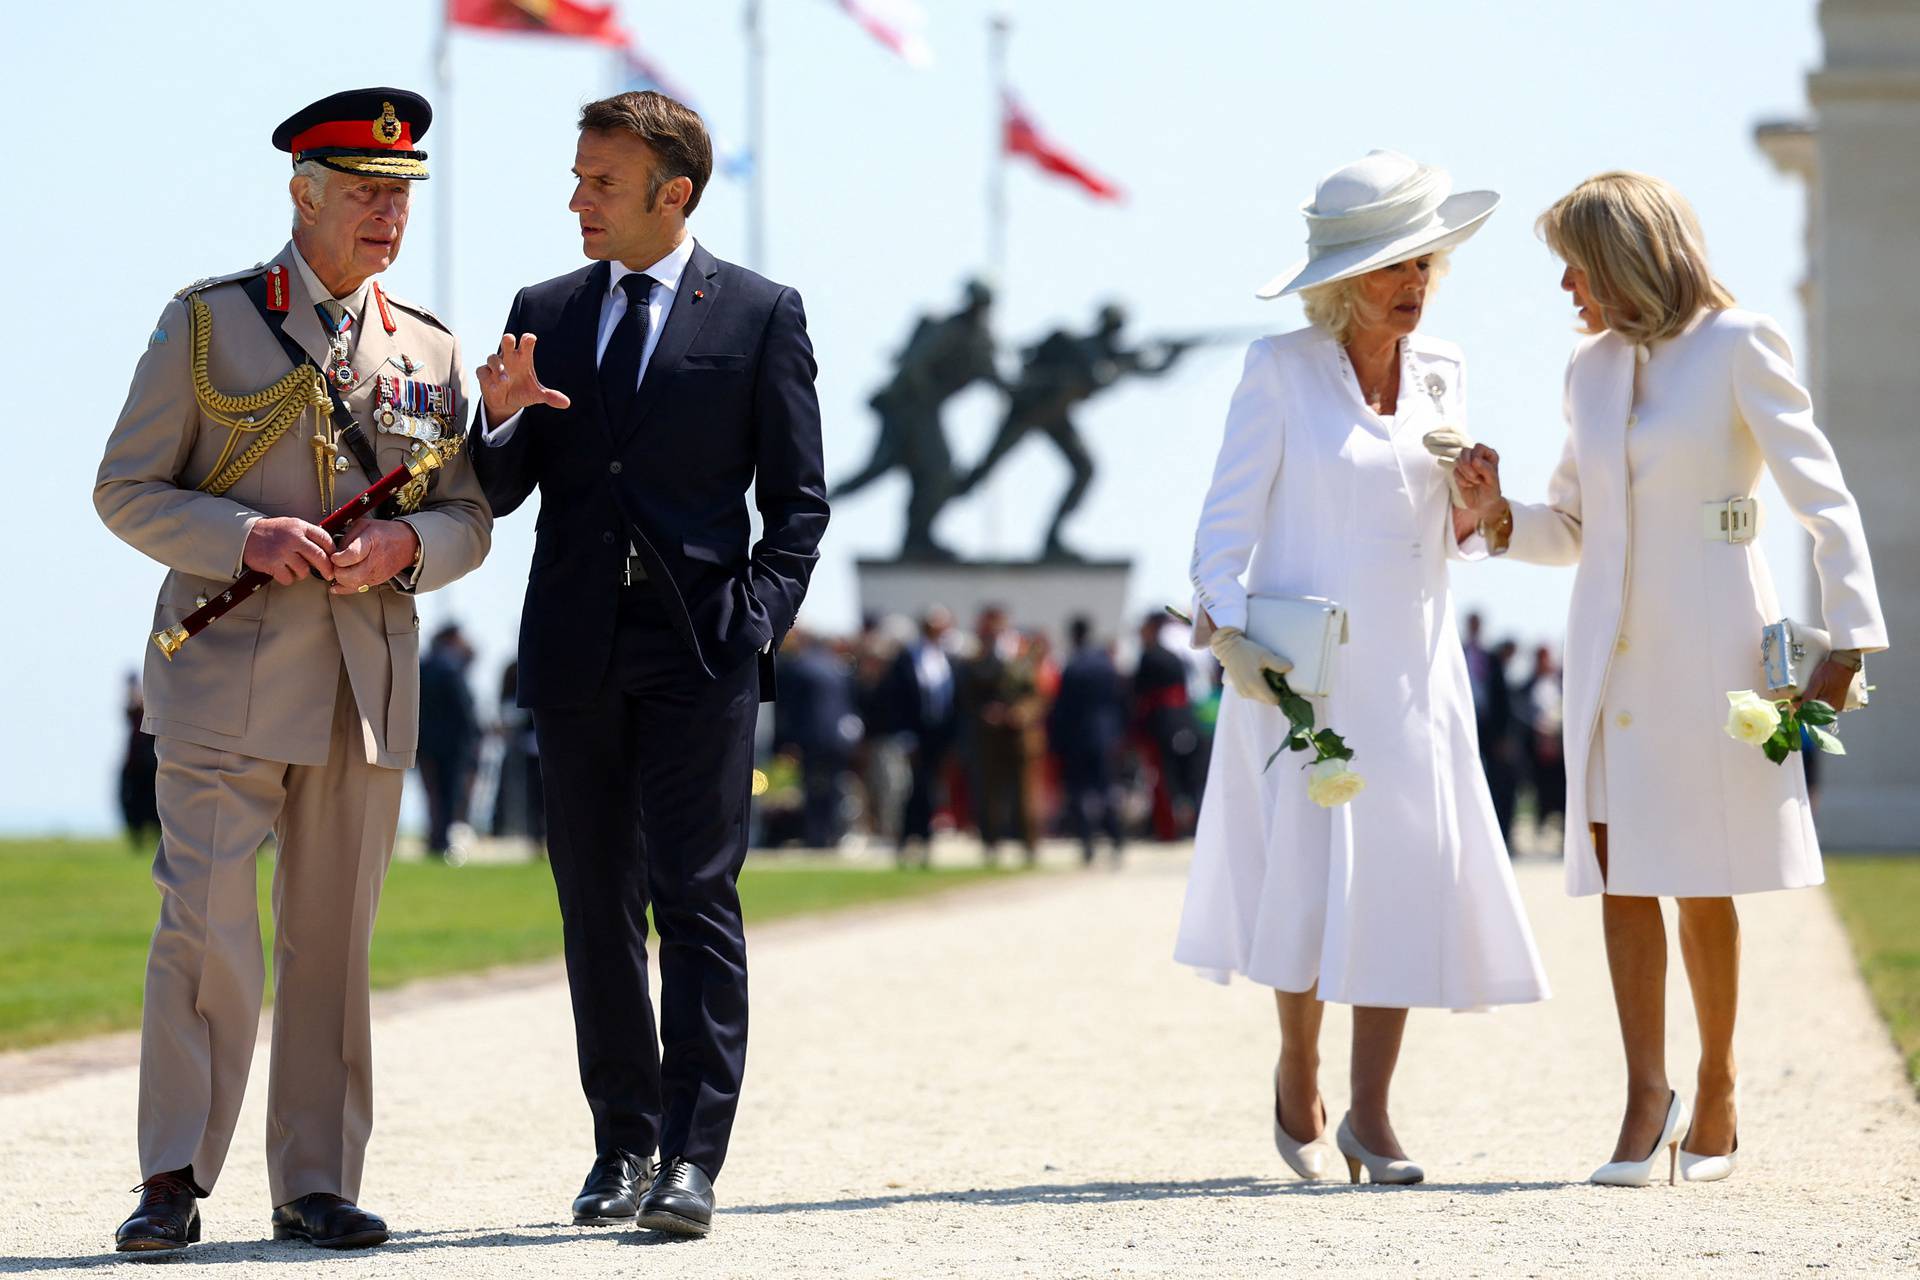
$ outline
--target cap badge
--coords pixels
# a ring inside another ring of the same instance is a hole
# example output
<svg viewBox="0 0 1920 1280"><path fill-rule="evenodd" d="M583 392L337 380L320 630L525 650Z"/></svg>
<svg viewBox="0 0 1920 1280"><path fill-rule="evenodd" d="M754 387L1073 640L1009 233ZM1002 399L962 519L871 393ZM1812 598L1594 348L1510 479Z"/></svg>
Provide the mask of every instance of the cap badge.
<svg viewBox="0 0 1920 1280"><path fill-rule="evenodd" d="M372 123L372 132L376 141L386 146L390 146L397 142L401 136L402 128L396 116L395 109L392 102L382 101L382 115Z"/></svg>

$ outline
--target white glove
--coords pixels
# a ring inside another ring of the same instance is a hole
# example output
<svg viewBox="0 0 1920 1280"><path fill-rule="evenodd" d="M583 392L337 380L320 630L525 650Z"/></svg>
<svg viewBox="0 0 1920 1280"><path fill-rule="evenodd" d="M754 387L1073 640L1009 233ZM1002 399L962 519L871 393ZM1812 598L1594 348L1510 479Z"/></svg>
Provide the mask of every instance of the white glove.
<svg viewBox="0 0 1920 1280"><path fill-rule="evenodd" d="M1283 675L1294 668L1290 661L1250 639L1239 628L1223 627L1215 631L1209 642L1209 649L1223 667L1227 681L1242 697L1278 706L1279 697L1265 679L1265 672L1270 671Z"/></svg>
<svg viewBox="0 0 1920 1280"><path fill-rule="evenodd" d="M1459 457L1473 446L1474 442L1453 424L1446 424L1423 435L1422 442L1446 474L1454 507L1464 508L1466 505L1454 473L1456 463Z"/></svg>

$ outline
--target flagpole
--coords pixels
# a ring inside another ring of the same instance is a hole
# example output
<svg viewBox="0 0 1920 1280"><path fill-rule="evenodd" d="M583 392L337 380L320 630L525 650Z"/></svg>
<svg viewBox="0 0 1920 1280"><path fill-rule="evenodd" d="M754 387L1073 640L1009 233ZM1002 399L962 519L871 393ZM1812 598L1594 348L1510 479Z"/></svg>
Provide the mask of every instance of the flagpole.
<svg viewBox="0 0 1920 1280"><path fill-rule="evenodd" d="M456 323L453 295L453 202L450 191L450 174L454 166L448 153L438 168L435 196L437 220L436 291L434 303L451 323ZM452 89L451 34L446 5L440 5L435 51L436 77L436 106L443 122L441 135L449 141L446 151L450 153L450 107Z"/></svg>
<svg viewBox="0 0 1920 1280"><path fill-rule="evenodd" d="M1003 10L989 18L989 70L992 89L991 116L991 158L987 194L988 238L988 277L996 289L1003 289L1006 276L1007 237L1005 111L1008 90L1006 62L1011 21Z"/></svg>
<svg viewBox="0 0 1920 1280"><path fill-rule="evenodd" d="M748 60L747 77L747 100L749 164L747 202L747 258L756 271L767 271L765 235L765 195L764 178L766 166L765 103L765 66L761 0L746 0L744 16Z"/></svg>

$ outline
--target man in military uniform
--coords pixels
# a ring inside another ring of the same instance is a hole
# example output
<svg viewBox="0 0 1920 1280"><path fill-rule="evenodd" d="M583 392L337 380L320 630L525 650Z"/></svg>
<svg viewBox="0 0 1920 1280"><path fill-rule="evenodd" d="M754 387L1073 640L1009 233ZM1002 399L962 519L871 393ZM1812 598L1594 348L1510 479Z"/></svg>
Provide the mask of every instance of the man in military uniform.
<svg viewBox="0 0 1920 1280"><path fill-rule="evenodd" d="M490 513L454 432L468 412L456 339L430 312L386 294L373 279L395 259L407 224L412 183L428 176L418 141L431 119L428 104L412 92L374 89L337 94L298 112L274 133L275 146L292 154L293 239L270 263L184 289L162 312L106 447L93 497L112 533L168 567L154 616L157 631L174 626L246 569L274 579L174 652L147 651L145 728L158 737L160 841L153 873L163 901L146 971L138 1113L141 1202L115 1236L120 1251L175 1250L201 1238L197 1199L212 1192L233 1133L249 1071L263 993L254 854L270 833L275 839L275 998L266 1145L275 1237L342 1249L384 1242L386 1224L355 1206L372 1116L368 957L375 912L417 737L418 624L412 595L448 584L478 566L489 546ZM317 522L427 444L453 452L444 469L335 541Z"/></svg>
<svg viewBox="0 0 1920 1280"><path fill-rule="evenodd" d="M986 454L961 480L953 496L969 494L1005 456L1031 432L1042 432L1060 449L1072 472L1072 479L1055 512L1047 532L1042 558L1052 560L1079 560L1061 539L1062 526L1086 495L1094 474L1093 459L1069 414L1077 406L1127 375L1157 376L1166 372L1194 343L1190 341L1164 341L1131 350L1119 341L1127 317L1120 306L1110 303L1101 310L1095 332L1081 337L1058 330L1027 352L1018 382L1010 389L1009 404L1001 426Z"/></svg>
<svg viewBox="0 0 1920 1280"><path fill-rule="evenodd" d="M922 317L897 360L894 378L869 400L881 422L872 457L861 471L837 485L829 496L837 501L897 468L905 470L911 485L902 557L952 559L953 554L934 540L931 527L943 506L957 494L958 475L944 433L941 416L942 405L977 380L1005 389L997 368L989 318L993 292L980 280L968 283L963 309L945 318Z"/></svg>

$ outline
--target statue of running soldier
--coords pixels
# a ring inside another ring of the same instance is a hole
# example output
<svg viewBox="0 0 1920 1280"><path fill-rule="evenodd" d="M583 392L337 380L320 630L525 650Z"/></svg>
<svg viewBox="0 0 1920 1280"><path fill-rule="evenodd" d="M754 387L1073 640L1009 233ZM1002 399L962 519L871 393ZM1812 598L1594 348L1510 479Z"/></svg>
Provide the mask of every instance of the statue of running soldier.
<svg viewBox="0 0 1920 1280"><path fill-rule="evenodd" d="M923 317L897 359L894 377L869 400L880 418L880 430L871 458L859 472L835 486L830 496L835 502L897 468L906 471L911 487L901 558L955 559L955 555L933 539L932 526L941 509L958 494L959 477L944 432L940 413L945 402L978 380L1008 390L995 364L995 347L988 323L993 294L986 284L975 280L966 286L966 300L961 310L945 318Z"/></svg>
<svg viewBox="0 0 1920 1280"><path fill-rule="evenodd" d="M1056 510L1046 536L1042 560L1079 560L1083 558L1062 543L1061 528L1089 490L1094 473L1093 459L1069 415L1075 407L1128 375L1155 377L1167 372L1182 355L1203 340L1160 340L1129 351L1119 340L1127 318L1122 307L1111 303L1101 309L1096 330L1082 337L1059 330L1026 351L1019 379L1009 391L1009 403L999 431L985 455L959 483L954 498L972 491L1029 432L1041 432L1058 446L1073 472L1071 481Z"/></svg>

